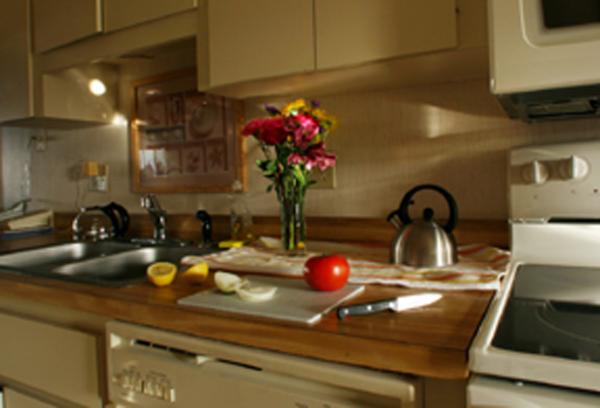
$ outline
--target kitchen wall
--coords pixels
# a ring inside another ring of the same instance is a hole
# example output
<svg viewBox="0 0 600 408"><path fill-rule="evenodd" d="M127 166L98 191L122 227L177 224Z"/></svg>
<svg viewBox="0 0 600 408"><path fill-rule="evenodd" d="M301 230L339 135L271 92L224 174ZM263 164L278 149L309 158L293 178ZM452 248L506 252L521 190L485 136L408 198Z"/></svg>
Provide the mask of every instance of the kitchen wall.
<svg viewBox="0 0 600 408"><path fill-rule="evenodd" d="M508 119L488 90L485 79L465 82L336 95L321 98L323 107L338 117L339 127L331 137L331 146L338 154L337 188L332 190L310 190L307 199L307 215L312 216L354 216L383 217L396 206L406 190L419 183L432 182L441 184L454 194L459 204L461 217L475 219L502 219L507 217L506 172L506 154L510 148L521 145L571 141L598 137L599 120L594 119L529 125ZM78 206L113 201L122 202L131 212L141 212L138 195L130 193L128 132L126 126L107 126L82 130L51 131L46 152L32 151L32 196L59 211L74 211ZM213 213L227 214L228 198L223 194L172 194L159 196L163 205L170 213L191 213L202 207ZM253 215L275 215L278 209L274 195L265 193L266 183L252 164L259 154L256 144L249 143L249 185L248 202ZM91 159L110 164L110 191L106 193L87 192L85 182L75 180L73 171L82 159ZM248 116L256 115L265 100L251 100L247 102ZM435 200L437 206L442 206L438 198L421 197L418 202Z"/></svg>
<svg viewBox="0 0 600 408"><path fill-rule="evenodd" d="M29 149L31 141L30 136L30 131L24 129L13 128L9 129L0 129L2 158L1 169L3 191L2 194L2 207L7 208L22 200L30 197L31 190L30 163L30 158Z"/></svg>

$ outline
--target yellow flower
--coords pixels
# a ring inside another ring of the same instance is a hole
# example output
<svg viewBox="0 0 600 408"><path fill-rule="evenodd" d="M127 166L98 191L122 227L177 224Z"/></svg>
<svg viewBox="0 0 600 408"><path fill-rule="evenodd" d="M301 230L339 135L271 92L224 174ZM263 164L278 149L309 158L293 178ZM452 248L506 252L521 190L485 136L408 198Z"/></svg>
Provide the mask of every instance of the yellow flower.
<svg viewBox="0 0 600 408"><path fill-rule="evenodd" d="M330 129L334 129L337 125L337 121L335 117L326 113L325 111L319 108L316 108L312 110L312 114L320 123L325 122L328 124Z"/></svg>
<svg viewBox="0 0 600 408"><path fill-rule="evenodd" d="M288 115L294 114L300 111L308 109L307 108L307 104L305 100L301 98L287 104L282 110L282 114L285 116L290 116Z"/></svg>

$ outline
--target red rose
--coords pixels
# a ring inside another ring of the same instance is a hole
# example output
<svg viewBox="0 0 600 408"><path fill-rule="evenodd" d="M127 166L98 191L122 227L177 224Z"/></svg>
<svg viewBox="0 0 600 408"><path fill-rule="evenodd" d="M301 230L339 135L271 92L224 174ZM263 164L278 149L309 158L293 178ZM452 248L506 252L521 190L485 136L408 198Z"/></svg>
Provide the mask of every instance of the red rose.
<svg viewBox="0 0 600 408"><path fill-rule="evenodd" d="M279 117L275 117L273 118L260 118L252 120L242 129L242 134L247 136L252 135L262 142L271 145L283 143L286 139L287 135L284 124L283 118Z"/></svg>
<svg viewBox="0 0 600 408"><path fill-rule="evenodd" d="M261 118L257 118L252 120L245 125L242 131L242 134L246 136L252 135L256 135L260 130L262 127L265 120L265 119Z"/></svg>

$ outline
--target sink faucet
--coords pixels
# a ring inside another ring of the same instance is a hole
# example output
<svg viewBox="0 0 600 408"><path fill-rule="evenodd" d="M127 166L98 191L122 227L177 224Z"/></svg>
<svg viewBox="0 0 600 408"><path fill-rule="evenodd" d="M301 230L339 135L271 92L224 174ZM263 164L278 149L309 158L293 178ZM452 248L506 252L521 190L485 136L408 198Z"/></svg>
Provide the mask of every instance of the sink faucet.
<svg viewBox="0 0 600 408"><path fill-rule="evenodd" d="M141 206L146 209L153 219L154 224L153 239L157 241L164 241L167 239L166 228L166 217L167 213L161 207L156 196L152 194L148 194L141 197Z"/></svg>

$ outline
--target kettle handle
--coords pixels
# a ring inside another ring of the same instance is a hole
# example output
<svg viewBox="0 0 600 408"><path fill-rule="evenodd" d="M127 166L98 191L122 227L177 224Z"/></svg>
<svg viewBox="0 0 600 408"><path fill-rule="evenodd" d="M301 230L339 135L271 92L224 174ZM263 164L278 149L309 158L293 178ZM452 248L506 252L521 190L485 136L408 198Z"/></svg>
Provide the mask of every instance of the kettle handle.
<svg viewBox="0 0 600 408"><path fill-rule="evenodd" d="M449 211L449 215L447 223L442 227L447 233L451 233L456 226L458 218L458 211L456 202L451 194L446 190L438 185L430 184L422 184L424 185L419 185L408 191L402 199L399 209L393 213L398 215L403 224L407 225L412 222L407 210L412 203L412 197L418 192L426 189L433 190L441 194L445 199L448 205Z"/></svg>
<svg viewBox="0 0 600 408"><path fill-rule="evenodd" d="M112 202L107 205L100 208L111 220L115 229L115 235L118 237L124 237L128 230L130 221L129 214L126 209L122 206L114 202ZM115 211L119 215L117 216L115 215Z"/></svg>

